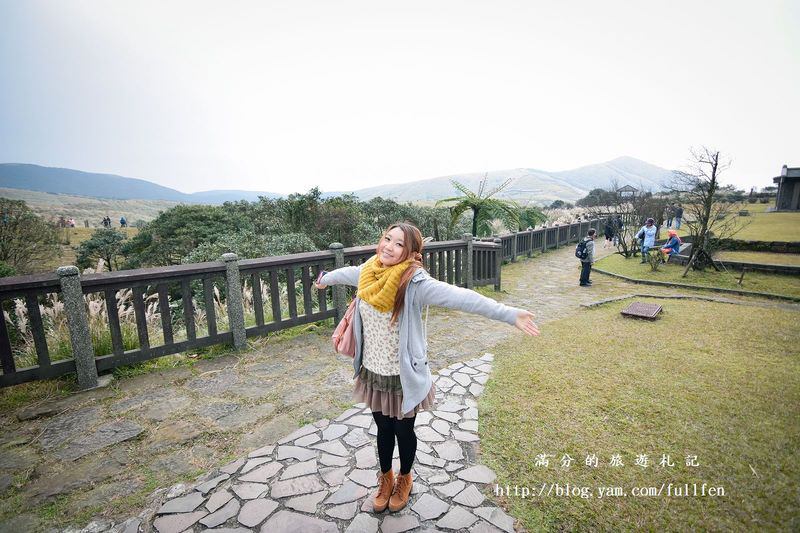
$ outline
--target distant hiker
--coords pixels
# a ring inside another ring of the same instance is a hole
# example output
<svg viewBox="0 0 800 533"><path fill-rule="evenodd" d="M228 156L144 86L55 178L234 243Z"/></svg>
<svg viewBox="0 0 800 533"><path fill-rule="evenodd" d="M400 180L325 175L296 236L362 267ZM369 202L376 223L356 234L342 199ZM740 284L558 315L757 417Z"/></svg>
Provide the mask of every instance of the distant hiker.
<svg viewBox="0 0 800 533"><path fill-rule="evenodd" d="M123 228L127 227L127 222L125 217L123 216L122 215L119 221L120 223L120 227Z"/></svg>
<svg viewBox="0 0 800 533"><path fill-rule="evenodd" d="M667 228L671 228L675 215L676 207L674 202L667 207L665 211L666 219L666 224Z"/></svg>
<svg viewBox="0 0 800 533"><path fill-rule="evenodd" d="M596 230L594 229L589 229L586 236L580 241L576 247L575 255L581 260L581 271L579 283L580 286L590 286L592 283L590 279L591 268L594 260L594 241Z"/></svg>
<svg viewBox="0 0 800 533"><path fill-rule="evenodd" d="M417 438L414 429L416 415L421 410L434 410L436 389L432 381L428 358L425 328L423 324L423 308L431 304L477 314L515 326L528 335L539 335L531 312L502 304L472 291L433 279L424 269L422 261L423 239L419 229L409 223L398 223L390 226L383 234L372 257L361 266L347 266L322 275L315 285L316 289L324 289L329 285L347 285L358 287L354 303L353 326L355 351L353 363L355 374L354 398L367 404L377 427L377 446L380 470L377 482L378 488L371 501L373 511L382 513L387 507L394 513L405 507L412 489L412 468L417 448ZM395 440L399 449L400 470L396 480L392 468ZM469 328L470 324L465 322L457 328ZM451 333L458 337L459 329Z"/></svg>
<svg viewBox="0 0 800 533"><path fill-rule="evenodd" d="M684 211L681 205L679 204L676 206L674 220L675 218L675 230L679 230L681 226L681 221L683 217L683 213Z"/></svg>
<svg viewBox="0 0 800 533"><path fill-rule="evenodd" d="M605 223L604 230L604 234L605 240L603 246L604 250L608 246L613 246L613 240L615 233L615 220L611 219L607 219Z"/></svg>
<svg viewBox="0 0 800 533"><path fill-rule="evenodd" d="M655 239L657 231L657 227L655 226L655 222L653 218L648 218L644 226L641 228L637 234L637 239L640 241L642 254L642 258L641 263L646 263L649 249L655 245Z"/></svg>
<svg viewBox="0 0 800 533"><path fill-rule="evenodd" d="M624 224L620 215L615 215L613 220L614 224L614 230L613 245L616 246L618 245L620 236L624 228Z"/></svg>
<svg viewBox="0 0 800 533"><path fill-rule="evenodd" d="M75 227L75 219L71 217L67 220L68 227L73 228Z"/></svg>

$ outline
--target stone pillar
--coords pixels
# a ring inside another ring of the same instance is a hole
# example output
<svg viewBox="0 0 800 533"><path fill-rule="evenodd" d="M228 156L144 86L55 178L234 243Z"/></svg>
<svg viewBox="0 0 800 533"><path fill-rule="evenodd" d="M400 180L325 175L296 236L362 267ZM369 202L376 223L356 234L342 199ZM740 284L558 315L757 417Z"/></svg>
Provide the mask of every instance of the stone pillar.
<svg viewBox="0 0 800 533"><path fill-rule="evenodd" d="M474 287L473 270L474 272L473 257L473 237L471 233L464 233L462 238L466 243L466 247L464 265L463 265L466 282L466 288L472 290Z"/></svg>
<svg viewBox="0 0 800 533"><path fill-rule="evenodd" d="M344 316L348 308L346 289L345 285L335 285L332 287L333 291L333 300L335 311L335 320L337 324ZM329 244L329 249L333 251L334 255L334 269L338 269L345 266L344 257L343 246L341 243L336 242Z"/></svg>
<svg viewBox="0 0 800 533"><path fill-rule="evenodd" d="M512 252L512 256L511 260L512 262L516 262L517 255L518 237L518 232L515 232L513 236L513 240L512 245L513 247Z"/></svg>
<svg viewBox="0 0 800 533"><path fill-rule="evenodd" d="M496 291L500 291L501 287L501 271L503 258L502 247L502 241L498 238L494 238L494 243L499 246L496 255L496 275L494 289Z"/></svg>
<svg viewBox="0 0 800 533"><path fill-rule="evenodd" d="M236 350L243 350L247 347L242 291L240 275L238 267L238 258L236 254L232 253L224 253L221 258L225 263L226 267L226 276L228 320L230 329L233 335L233 345Z"/></svg>
<svg viewBox="0 0 800 533"><path fill-rule="evenodd" d="M73 266L64 266L57 269L68 326L78 382L81 389L89 389L98 386L98 377L85 303L82 291L78 267Z"/></svg>

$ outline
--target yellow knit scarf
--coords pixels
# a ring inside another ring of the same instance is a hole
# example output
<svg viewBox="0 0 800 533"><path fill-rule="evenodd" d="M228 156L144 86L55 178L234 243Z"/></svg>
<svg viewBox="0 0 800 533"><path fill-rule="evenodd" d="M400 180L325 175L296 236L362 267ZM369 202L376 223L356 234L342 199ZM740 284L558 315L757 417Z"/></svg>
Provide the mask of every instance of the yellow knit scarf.
<svg viewBox="0 0 800 533"><path fill-rule="evenodd" d="M411 258L392 266L384 267L376 254L363 265L359 278L357 296L371 305L380 312L387 312L393 309L396 295L402 275L412 262Z"/></svg>

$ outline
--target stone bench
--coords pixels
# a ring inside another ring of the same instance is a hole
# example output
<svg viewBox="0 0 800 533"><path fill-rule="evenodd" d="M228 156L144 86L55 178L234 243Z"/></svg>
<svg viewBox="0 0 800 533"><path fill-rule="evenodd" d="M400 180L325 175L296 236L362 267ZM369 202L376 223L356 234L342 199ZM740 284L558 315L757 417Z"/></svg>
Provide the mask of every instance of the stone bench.
<svg viewBox="0 0 800 533"><path fill-rule="evenodd" d="M675 263L682 265L686 265L690 258L692 246L692 243L682 243L679 249L678 254L670 257L669 261Z"/></svg>

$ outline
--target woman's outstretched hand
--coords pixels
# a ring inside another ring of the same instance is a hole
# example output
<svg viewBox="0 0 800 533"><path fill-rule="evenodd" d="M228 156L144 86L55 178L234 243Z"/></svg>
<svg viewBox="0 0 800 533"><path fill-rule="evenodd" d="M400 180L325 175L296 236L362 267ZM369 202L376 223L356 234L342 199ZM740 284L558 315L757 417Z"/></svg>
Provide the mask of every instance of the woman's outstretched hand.
<svg viewBox="0 0 800 533"><path fill-rule="evenodd" d="M537 326L533 321L534 314L528 311L521 311L517 316L515 324L515 327L519 329L525 333L532 336L539 336L539 330Z"/></svg>
<svg viewBox="0 0 800 533"><path fill-rule="evenodd" d="M322 284L315 281L314 283L314 287L321 290L327 288L327 285Z"/></svg>

